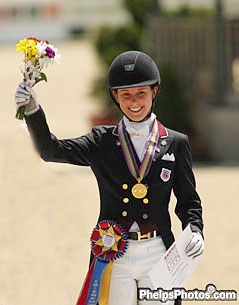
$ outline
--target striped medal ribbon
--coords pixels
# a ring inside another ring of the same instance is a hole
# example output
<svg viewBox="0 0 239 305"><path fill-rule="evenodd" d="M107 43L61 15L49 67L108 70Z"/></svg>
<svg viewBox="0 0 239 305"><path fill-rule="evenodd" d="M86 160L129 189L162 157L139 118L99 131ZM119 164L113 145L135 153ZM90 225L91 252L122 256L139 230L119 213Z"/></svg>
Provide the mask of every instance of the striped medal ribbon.
<svg viewBox="0 0 239 305"><path fill-rule="evenodd" d="M131 174L138 182L132 187L131 191L133 196L138 199L144 198L147 194L147 186L142 183L141 182L145 176L147 176L151 167L155 153L159 138L158 123L156 119L154 121L151 132L149 138L146 151L144 155L143 159L139 168L136 160L132 145L129 138L129 134L127 133L125 124L122 118L118 125L118 131L119 139L124 156L129 170Z"/></svg>

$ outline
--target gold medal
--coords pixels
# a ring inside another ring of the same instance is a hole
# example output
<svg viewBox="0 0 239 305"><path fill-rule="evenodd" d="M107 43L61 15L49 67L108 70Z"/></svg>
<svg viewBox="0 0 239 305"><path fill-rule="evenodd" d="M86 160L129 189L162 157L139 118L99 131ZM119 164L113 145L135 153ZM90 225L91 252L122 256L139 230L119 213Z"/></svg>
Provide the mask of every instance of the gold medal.
<svg viewBox="0 0 239 305"><path fill-rule="evenodd" d="M143 184L139 182L133 186L131 191L133 196L138 199L140 199L144 198L147 194L147 187Z"/></svg>

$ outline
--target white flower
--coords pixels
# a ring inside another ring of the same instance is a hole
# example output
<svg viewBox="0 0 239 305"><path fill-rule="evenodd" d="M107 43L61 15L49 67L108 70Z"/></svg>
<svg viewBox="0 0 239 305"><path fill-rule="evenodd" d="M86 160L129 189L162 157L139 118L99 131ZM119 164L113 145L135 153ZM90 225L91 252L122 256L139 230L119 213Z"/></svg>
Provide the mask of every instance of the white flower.
<svg viewBox="0 0 239 305"><path fill-rule="evenodd" d="M46 56L42 58L39 58L39 63L42 68L47 68L49 64L51 61L51 59Z"/></svg>
<svg viewBox="0 0 239 305"><path fill-rule="evenodd" d="M54 59L54 61L58 64L59 64L62 57L59 53L56 53ZM58 51L57 48L56 50Z"/></svg>
<svg viewBox="0 0 239 305"><path fill-rule="evenodd" d="M36 47L38 51L38 53L37 57L41 58L41 57L45 56L46 53L45 50L47 46L47 43L44 41L39 41L41 42L37 42Z"/></svg>

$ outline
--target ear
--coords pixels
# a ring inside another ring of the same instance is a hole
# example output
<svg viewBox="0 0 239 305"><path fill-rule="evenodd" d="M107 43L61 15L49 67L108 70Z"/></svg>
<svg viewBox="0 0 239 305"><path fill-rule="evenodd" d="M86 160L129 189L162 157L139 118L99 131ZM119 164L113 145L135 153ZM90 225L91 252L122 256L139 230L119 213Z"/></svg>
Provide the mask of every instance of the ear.
<svg viewBox="0 0 239 305"><path fill-rule="evenodd" d="M117 89L113 89L111 92L117 103L118 103L118 96Z"/></svg>
<svg viewBox="0 0 239 305"><path fill-rule="evenodd" d="M153 98L155 98L159 91L159 86L157 85L152 88L152 92Z"/></svg>

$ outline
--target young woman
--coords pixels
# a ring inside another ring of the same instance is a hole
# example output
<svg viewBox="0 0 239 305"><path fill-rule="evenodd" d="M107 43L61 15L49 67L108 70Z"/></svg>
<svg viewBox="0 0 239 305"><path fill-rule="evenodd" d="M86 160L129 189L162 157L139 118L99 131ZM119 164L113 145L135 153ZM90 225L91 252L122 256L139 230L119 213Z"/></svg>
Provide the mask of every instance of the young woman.
<svg viewBox="0 0 239 305"><path fill-rule="evenodd" d="M111 275L109 281L109 291L100 296L97 289L90 292L89 283L85 283L77 304L94 304L98 301L102 304L114 305L163 304L159 301L137 301L137 288L154 288L147 273L159 260L174 241L168 207L172 190L177 199L175 212L182 223L182 229L190 224L193 234L191 241L185 250L189 256L195 257L202 254L204 247L202 235L203 226L201 202L195 188L195 180L192 168L191 154L187 136L181 133L168 129L159 122L153 112L153 108L160 85L160 75L156 64L147 54L137 51L128 51L117 56L110 66L109 73L109 89L111 97L123 114L123 118L117 126L97 126L88 134L72 139L59 140L49 130L44 113L37 101L36 95L32 88L25 83L21 83L17 89L15 99L17 108L25 104L25 119L30 133L39 154L45 161L69 163L84 166L90 166L97 179L100 193L100 212L95 233L92 239L93 244L91 260L92 264L96 262L95 257L105 257L106 264L110 261L109 256L116 258L111 265ZM105 282L102 278L98 284L104 289ZM170 304L180 304L181 300L175 300ZM121 254L117 256L122 245L126 248L121 250ZM126 236L127 242L123 243L123 236Z"/></svg>

